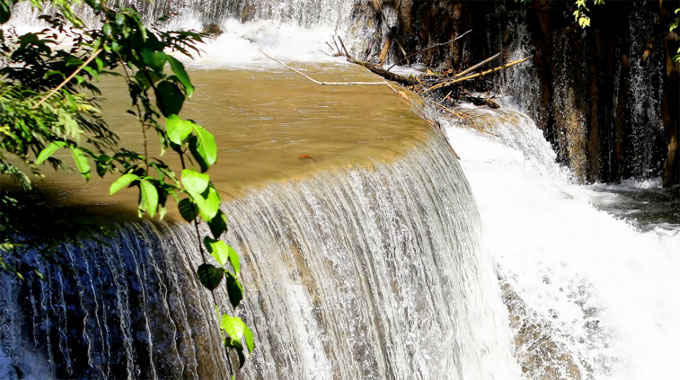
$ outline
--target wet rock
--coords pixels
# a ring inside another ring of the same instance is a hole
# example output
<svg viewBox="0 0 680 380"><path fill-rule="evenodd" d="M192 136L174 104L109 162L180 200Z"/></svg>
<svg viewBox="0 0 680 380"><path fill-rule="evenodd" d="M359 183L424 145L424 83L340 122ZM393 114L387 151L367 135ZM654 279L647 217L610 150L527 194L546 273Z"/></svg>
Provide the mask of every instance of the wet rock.
<svg viewBox="0 0 680 380"><path fill-rule="evenodd" d="M214 36L218 36L220 35L224 32L218 24L210 23L212 24L206 24L203 28L202 32Z"/></svg>

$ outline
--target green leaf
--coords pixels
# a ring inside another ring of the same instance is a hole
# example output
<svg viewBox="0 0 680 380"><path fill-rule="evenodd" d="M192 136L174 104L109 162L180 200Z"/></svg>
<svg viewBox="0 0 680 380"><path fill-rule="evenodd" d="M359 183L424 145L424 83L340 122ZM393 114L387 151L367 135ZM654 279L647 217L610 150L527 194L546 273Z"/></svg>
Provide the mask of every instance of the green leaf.
<svg viewBox="0 0 680 380"><path fill-rule="evenodd" d="M239 257L237 253L231 246L227 245L228 254L229 260L235 272L235 273L237 277L240 273L240 262Z"/></svg>
<svg viewBox="0 0 680 380"><path fill-rule="evenodd" d="M143 179L140 181L141 201L140 207L144 210L152 217L155 215L158 204L158 192L155 186L150 182Z"/></svg>
<svg viewBox="0 0 680 380"><path fill-rule="evenodd" d="M220 324L220 328L225 331L228 336L233 340L240 342L242 338L245 338L249 353L252 353L254 346L253 334L249 327L239 318L230 316L226 314L222 314L222 319Z"/></svg>
<svg viewBox="0 0 680 380"><path fill-rule="evenodd" d="M209 184L210 179L209 175L199 173L193 170L187 169L183 169L181 179L183 185L189 192L202 193L206 190Z"/></svg>
<svg viewBox="0 0 680 380"><path fill-rule="evenodd" d="M226 280L226 284L227 290L231 304L235 309L239 305L243 298L243 288L241 284L238 280L234 275L234 274L230 272L226 272L227 279Z"/></svg>
<svg viewBox="0 0 680 380"><path fill-rule="evenodd" d="M209 168L208 164L204 160L201 155L198 151L198 138L194 135L190 135L188 138L189 149L194 159L199 166L202 172L206 172Z"/></svg>
<svg viewBox="0 0 680 380"><path fill-rule="evenodd" d="M178 114L182 108L185 98L176 84L166 80L159 82L155 89L156 103L164 117L168 117L173 114Z"/></svg>
<svg viewBox="0 0 680 380"><path fill-rule="evenodd" d="M144 63L152 68L157 72L162 72L166 62L168 61L168 56L164 52L160 51L153 51L147 48L141 50L141 55Z"/></svg>
<svg viewBox="0 0 680 380"><path fill-rule="evenodd" d="M109 192L111 196L120 190L129 186L133 182L140 179L137 175L130 173L123 175L111 184Z"/></svg>
<svg viewBox="0 0 680 380"><path fill-rule="evenodd" d="M0 1L0 24L3 24L10 20L11 15L11 12L12 4L7 0L4 0Z"/></svg>
<svg viewBox="0 0 680 380"><path fill-rule="evenodd" d="M177 145L181 145L187 137L192 131L192 122L184 120L172 113L166 120L166 129L170 140Z"/></svg>
<svg viewBox="0 0 680 380"><path fill-rule="evenodd" d="M212 239L208 237L204 237L204 243L206 248L211 255L219 264L222 268L228 262L229 256L228 246L225 242L218 240Z"/></svg>
<svg viewBox="0 0 680 380"><path fill-rule="evenodd" d="M242 368L246 360L242 343L239 341L233 340L229 338L230 339L225 339L225 346L228 352L230 348L235 350L238 356L239 364L239 368Z"/></svg>
<svg viewBox="0 0 680 380"><path fill-rule="evenodd" d="M224 275L224 270L209 264L202 264L197 268L198 275L201 282L206 288L212 291L218 286L222 279Z"/></svg>
<svg viewBox="0 0 680 380"><path fill-rule="evenodd" d="M199 214L203 220L208 221L212 220L216 216L219 209L220 203L220 199L219 195L213 186L209 186L205 192L200 194L198 193L187 191L187 193L191 196L193 201L197 206L199 210Z"/></svg>
<svg viewBox="0 0 680 380"><path fill-rule="evenodd" d="M64 142L53 142L50 144L41 151L35 161L35 164L38 165L45 161L47 159L58 150L64 147L67 144Z"/></svg>
<svg viewBox="0 0 680 380"><path fill-rule="evenodd" d="M186 71L183 64L172 56L167 56L167 59L170 64L171 68L173 72L178 78L185 88L186 95L190 98L193 94L194 88Z"/></svg>
<svg viewBox="0 0 680 380"><path fill-rule="evenodd" d="M112 158L104 154L101 155L97 157L96 157L95 161L97 173L100 177L104 177L104 176L109 169L111 164Z"/></svg>
<svg viewBox="0 0 680 380"><path fill-rule="evenodd" d="M106 23L102 28L102 32L105 36L109 36L109 38L112 34L112 28L110 24Z"/></svg>
<svg viewBox="0 0 680 380"><path fill-rule="evenodd" d="M222 234L228 230L227 224L227 220L226 216L222 211L218 211L215 217L212 218L208 223L212 234L215 239L219 239Z"/></svg>
<svg viewBox="0 0 680 380"><path fill-rule="evenodd" d="M190 222L194 220L198 214L198 210L196 205L188 198L186 198L181 200L178 204L178 208L182 216L185 221Z"/></svg>
<svg viewBox="0 0 680 380"><path fill-rule="evenodd" d="M207 165L207 166L211 166L216 162L217 158L217 147L215 139L213 135L204 128L194 123L193 128L196 134L198 140L197 145L197 151L201 156Z"/></svg>
<svg viewBox="0 0 680 380"><path fill-rule="evenodd" d="M86 180L90 178L90 166L86 154L80 149L76 147L72 147L70 148L72 155L73 159L80 173Z"/></svg>

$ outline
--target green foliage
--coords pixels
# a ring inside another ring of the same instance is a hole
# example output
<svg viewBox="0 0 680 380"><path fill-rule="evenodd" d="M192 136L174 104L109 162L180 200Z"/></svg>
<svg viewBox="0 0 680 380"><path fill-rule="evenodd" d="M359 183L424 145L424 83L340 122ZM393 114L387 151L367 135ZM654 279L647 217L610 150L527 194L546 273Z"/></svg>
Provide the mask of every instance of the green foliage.
<svg viewBox="0 0 680 380"><path fill-rule="evenodd" d="M572 13L576 22L578 23L581 28L586 28L590 26L591 20L589 15L588 0L574 0L574 10ZM595 5L600 5L604 4L605 0L590 0L591 3ZM533 2L533 0L515 0L516 2L520 1L526 4ZM541 0L542 4L546 2L546 0Z"/></svg>
<svg viewBox="0 0 680 380"><path fill-rule="evenodd" d="M198 267L197 272L200 280L203 285L208 289L212 291L218 287L221 281L224 276L224 270L220 268L214 266L210 264L203 264Z"/></svg>
<svg viewBox="0 0 680 380"><path fill-rule="evenodd" d="M677 40L677 32L675 32L675 31L680 23L680 7L675 9L674 13L676 16L672 19L670 24L669 25L669 33L673 34L673 32L675 37ZM679 46L676 53L672 58L673 62L677 63L675 64L680 64L680 48Z"/></svg>
<svg viewBox="0 0 680 380"><path fill-rule="evenodd" d="M227 216L220 210L221 198L207 172L217 161L217 145L213 135L194 121L182 119L179 115L187 98L192 96L195 89L184 66L174 55L193 56L202 35L191 32L164 31L144 25L138 12L132 8L113 9L103 0L68 1L56 0L45 2L31 0L32 6L39 10L50 4L50 12L39 17L50 27L38 33L18 34L11 29L0 31L0 48L4 61L0 73L0 175L11 176L23 189L31 190L33 178L40 178L42 165L48 163L55 169L63 168L63 163L53 156L60 150L68 150L78 172L88 181L94 169L98 176L118 176L108 189L111 196L125 188L136 188L139 193L138 209L140 216L165 216L167 199L175 199L180 213L185 220L196 225L197 244L208 251L219 267L205 262L197 268L197 276L202 285L213 292L226 275L226 290L232 305L235 309L243 298L243 287L239 281L240 263L235 250L218 238L227 231ZM118 138L100 116L97 81L103 75L122 75L128 88L131 109L127 111L138 118L145 152L138 153L119 146ZM220 313L220 327L225 336L225 348L236 350L242 366L246 354L240 340L245 339L248 354L254 347L252 332L239 318ZM159 157L150 157L148 147L149 141L160 141L161 152L169 148L180 156L181 177ZM13 221L6 219L0 229L0 253L15 249L17 232L12 230ZM75 5L88 8L96 17L98 27L87 26L71 8ZM0 24L10 20L13 5L19 0L0 0ZM5 210L14 199L0 193L0 211ZM208 224L212 236L201 236L198 225L202 221ZM64 36L74 41L68 48L58 44ZM14 165L8 156L16 157L26 169ZM11 269L0 255L0 267ZM8 213L0 212L0 218L8 218ZM157 135L157 139L148 138L148 134Z"/></svg>
<svg viewBox="0 0 680 380"><path fill-rule="evenodd" d="M243 352L242 340L245 340L248 352L251 353L254 348L254 344L253 333L249 328L240 318L231 316L224 314L221 319L220 324L221 329L226 333L225 345L230 348L235 348L239 356L240 365L242 366L245 359Z"/></svg>

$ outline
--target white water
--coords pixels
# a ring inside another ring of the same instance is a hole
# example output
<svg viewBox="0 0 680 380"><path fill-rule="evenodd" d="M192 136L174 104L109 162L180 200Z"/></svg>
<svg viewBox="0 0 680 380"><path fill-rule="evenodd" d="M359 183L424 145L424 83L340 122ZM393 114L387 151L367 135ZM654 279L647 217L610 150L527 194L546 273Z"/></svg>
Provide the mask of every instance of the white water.
<svg viewBox="0 0 680 380"><path fill-rule="evenodd" d="M512 109L498 112L481 111L487 118L482 123L498 137L458 127L451 121L446 134L461 157L460 161L478 204L486 235L485 239L497 263L499 273L519 296L527 309L520 312L522 318L544 327L560 352L576 359L580 372L596 379L674 379L680 370L680 305L675 294L680 290L680 231L663 229L641 232L625 221L597 209L591 203L594 193L589 187L572 184L569 173L554 163L555 155L534 123L527 117ZM537 348L524 345L518 349L518 356ZM548 357L550 353L544 350L539 352L547 362L561 362Z"/></svg>

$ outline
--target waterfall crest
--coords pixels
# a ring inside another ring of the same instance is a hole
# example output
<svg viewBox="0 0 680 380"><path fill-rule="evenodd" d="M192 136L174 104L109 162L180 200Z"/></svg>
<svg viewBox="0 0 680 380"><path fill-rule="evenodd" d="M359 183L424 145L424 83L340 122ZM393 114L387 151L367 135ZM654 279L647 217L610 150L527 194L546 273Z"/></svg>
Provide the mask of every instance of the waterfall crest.
<svg viewBox="0 0 680 380"><path fill-rule="evenodd" d="M248 378L313 379L330 378L395 379L418 378L504 378L515 372L496 279L488 256L480 246L478 213L464 176L445 143L435 138L390 164L376 163L372 169L359 168L341 169L296 182L271 185L225 205L231 222L228 239L242 254L246 295L243 316L254 328L258 346L243 375ZM201 289L191 270L201 262L190 228L141 223L122 226L106 244L86 242L82 248L66 247L63 268L35 262L48 279L30 278L25 285L7 283L3 302L22 312L3 322L3 349L8 359L4 367L28 373L42 369L57 377L102 378L220 378L227 370L209 294ZM42 365L28 366L21 350L31 351ZM226 294L217 291L217 299L226 307Z"/></svg>

